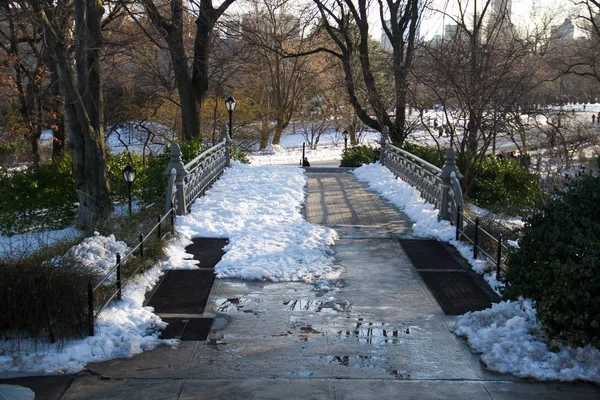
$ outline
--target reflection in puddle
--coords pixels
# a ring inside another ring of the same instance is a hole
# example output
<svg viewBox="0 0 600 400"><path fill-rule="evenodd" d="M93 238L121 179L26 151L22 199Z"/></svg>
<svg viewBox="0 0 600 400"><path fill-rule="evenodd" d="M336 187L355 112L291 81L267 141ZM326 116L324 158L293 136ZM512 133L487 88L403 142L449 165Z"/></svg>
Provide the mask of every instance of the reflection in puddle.
<svg viewBox="0 0 600 400"><path fill-rule="evenodd" d="M326 301L318 301L307 299L296 299L292 300L287 300L282 303L287 306L287 311L302 311L325 312L330 312L335 313L349 311L351 306L349 301L345 300L337 300L333 299Z"/></svg>
<svg viewBox="0 0 600 400"><path fill-rule="evenodd" d="M287 300L282 303L287 306L288 311L319 311L322 307L323 303L321 301L317 301L306 299L298 299L294 300Z"/></svg>
<svg viewBox="0 0 600 400"><path fill-rule="evenodd" d="M362 318L360 318L355 324L355 328L351 330L338 330L337 333L338 337L343 338L354 338L358 339L359 343L374 344L379 344L383 343L388 344L397 344L403 341L403 336L411 334L409 328L400 330L390 327L383 323L364 322Z"/></svg>
<svg viewBox="0 0 600 400"><path fill-rule="evenodd" d="M250 302L246 299L242 298L229 298L225 299L218 299L214 301L217 306L217 311L226 313L235 312L254 313L252 314L259 315L256 311L248 309L244 309L246 304L243 304Z"/></svg>

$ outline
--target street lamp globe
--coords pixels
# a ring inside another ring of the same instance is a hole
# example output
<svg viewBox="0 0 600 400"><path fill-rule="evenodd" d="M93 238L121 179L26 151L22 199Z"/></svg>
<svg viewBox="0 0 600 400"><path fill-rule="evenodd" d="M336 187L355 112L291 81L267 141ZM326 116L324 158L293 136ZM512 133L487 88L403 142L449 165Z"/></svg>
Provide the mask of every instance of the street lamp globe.
<svg viewBox="0 0 600 400"><path fill-rule="evenodd" d="M136 171L134 167L131 165L127 165L122 171L123 176L126 183L127 183L128 195L128 208L129 214L131 217L132 213L132 184L135 179L136 175Z"/></svg>
<svg viewBox="0 0 600 400"><path fill-rule="evenodd" d="M225 102L227 110L230 112L234 111L234 110L236 106L236 100L231 95Z"/></svg>
<svg viewBox="0 0 600 400"><path fill-rule="evenodd" d="M125 182L129 184L132 184L136 177L136 172L135 168L131 165L127 165L122 171Z"/></svg>

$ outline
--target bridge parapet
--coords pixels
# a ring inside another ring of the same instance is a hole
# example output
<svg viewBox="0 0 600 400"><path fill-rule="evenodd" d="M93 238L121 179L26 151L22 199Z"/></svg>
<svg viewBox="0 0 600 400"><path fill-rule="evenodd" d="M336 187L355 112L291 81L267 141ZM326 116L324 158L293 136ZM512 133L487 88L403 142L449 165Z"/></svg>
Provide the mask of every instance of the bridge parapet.
<svg viewBox="0 0 600 400"><path fill-rule="evenodd" d="M387 128L382 133L380 162L390 170L397 177L417 188L420 192L423 199L432 204L439 210L439 219L450 221L454 224L461 224L461 220L458 216L463 204L462 191L460 185L461 174L456 165L456 157L453 149L449 148L447 152L444 167L440 169L436 166L408 152L393 145L389 139Z"/></svg>
<svg viewBox="0 0 600 400"><path fill-rule="evenodd" d="M173 144L171 151L171 160L165 172L168 178L166 198L166 209L169 210L174 206L178 215L185 215L189 210L190 206L194 200L204 194L206 190L223 172L225 168L231 165L231 140L225 127L221 142L208 149L188 163L184 165L181 158L181 150L178 144Z"/></svg>

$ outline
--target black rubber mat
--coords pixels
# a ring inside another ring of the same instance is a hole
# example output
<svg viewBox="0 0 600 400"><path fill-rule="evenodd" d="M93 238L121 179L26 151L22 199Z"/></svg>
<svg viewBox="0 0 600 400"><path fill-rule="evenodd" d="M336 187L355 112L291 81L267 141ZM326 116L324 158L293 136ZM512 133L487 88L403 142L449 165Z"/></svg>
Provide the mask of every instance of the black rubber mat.
<svg viewBox="0 0 600 400"><path fill-rule="evenodd" d="M458 263L446 249L442 243L436 240L406 239L400 239L399 241L417 270L445 269L458 270L462 269L461 265Z"/></svg>
<svg viewBox="0 0 600 400"><path fill-rule="evenodd" d="M154 307L156 314L202 314L215 279L214 271L210 270L169 270L150 299L148 305Z"/></svg>
<svg viewBox="0 0 600 400"><path fill-rule="evenodd" d="M166 339L179 339L182 341L205 341L207 338L214 318L210 318L163 318L163 321L169 324L161 334L161 338Z"/></svg>
<svg viewBox="0 0 600 400"><path fill-rule="evenodd" d="M460 315L470 311L476 311L485 309L491 307L492 300L490 296L479 286L475 283L474 278L465 272L445 272L419 271L419 273L430 289L446 315Z"/></svg>
<svg viewBox="0 0 600 400"><path fill-rule="evenodd" d="M229 243L229 239L217 238L195 238L191 239L193 243L185 248L186 252L193 255L193 259L199 261L198 266L201 268L213 268L221 259L224 253L223 248Z"/></svg>

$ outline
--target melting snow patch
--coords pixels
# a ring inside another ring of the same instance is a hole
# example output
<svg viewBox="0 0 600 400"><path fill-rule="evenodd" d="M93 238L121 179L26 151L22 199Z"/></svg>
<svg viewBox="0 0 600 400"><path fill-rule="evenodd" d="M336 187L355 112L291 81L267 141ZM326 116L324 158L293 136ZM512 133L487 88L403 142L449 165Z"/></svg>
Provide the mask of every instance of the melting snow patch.
<svg viewBox="0 0 600 400"><path fill-rule="evenodd" d="M337 237L337 233L329 228L308 223L303 217L301 212L304 201L304 188L306 181L303 170L296 167L252 166L236 163L232 168L228 169L208 193L194 203L190 214L176 219L176 226L182 242L197 237L229 238L229 244L225 247L226 253L214 268L219 278L237 278L249 280L292 281L313 282L320 279L337 279L344 270L335 264L330 247ZM189 268L189 256L171 246L168 250L168 267Z"/></svg>
<svg viewBox="0 0 600 400"><path fill-rule="evenodd" d="M544 338L541 327L536 318L535 310L531 301L526 298L518 301L500 302L485 310L467 313L458 319L454 331L456 335L466 337L473 351L481 354L481 361L491 370L503 373L510 373L520 377L547 380L574 381L579 380L600 383L600 350L590 346L575 348L565 346L559 343L551 349Z"/></svg>

